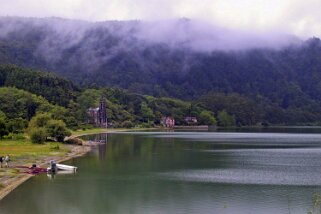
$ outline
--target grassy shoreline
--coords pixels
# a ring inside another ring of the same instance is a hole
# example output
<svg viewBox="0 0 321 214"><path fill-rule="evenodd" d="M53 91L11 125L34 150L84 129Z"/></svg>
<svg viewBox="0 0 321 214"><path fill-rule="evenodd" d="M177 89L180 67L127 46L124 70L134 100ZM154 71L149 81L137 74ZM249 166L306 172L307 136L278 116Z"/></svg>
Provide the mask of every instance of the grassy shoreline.
<svg viewBox="0 0 321 214"><path fill-rule="evenodd" d="M33 164L43 167L47 167L49 161L54 160L59 163L87 154L92 148L87 143L83 141L83 145L69 145L58 143L47 143L42 145L36 144L32 144L30 140L26 139L21 140L0 140L0 155L4 156L8 153L11 157L11 162L9 168L0 168L0 200L1 200L17 187L35 175L27 174L20 170L14 167L17 166L27 166L29 167ZM93 128L95 129L80 130L74 131L70 137L71 138L77 138L81 136L93 134L132 131L147 130L146 128L142 129L111 129Z"/></svg>
<svg viewBox="0 0 321 214"><path fill-rule="evenodd" d="M66 145L59 143L47 143L43 145L32 144L29 140L0 140L0 155L4 155L9 154L11 158L10 166L9 168L5 168L3 163L3 168L0 168L0 200L2 199L17 187L24 182L34 176L29 174L24 173L25 170L16 168L16 166L26 166L30 167L33 163L41 167L47 167L49 160L55 160L59 162L65 161L75 157L81 156L85 154L90 151L90 147L71 145Z"/></svg>

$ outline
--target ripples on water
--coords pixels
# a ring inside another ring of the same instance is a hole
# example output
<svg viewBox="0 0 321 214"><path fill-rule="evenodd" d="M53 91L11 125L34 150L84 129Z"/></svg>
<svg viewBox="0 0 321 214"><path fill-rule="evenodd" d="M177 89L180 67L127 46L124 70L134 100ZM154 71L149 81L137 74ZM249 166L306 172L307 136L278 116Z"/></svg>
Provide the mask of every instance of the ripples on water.
<svg viewBox="0 0 321 214"><path fill-rule="evenodd" d="M171 172L160 173L159 175L163 178L193 182L223 183L240 184L288 185L309 186L316 186L321 185L321 181L320 177L321 171L321 134L298 134L276 133L198 133L196 136L195 133L181 133L165 134L153 133L153 137L160 138L170 138L183 139L190 142L206 142L215 144L218 148L214 149L193 150L193 152L200 152L209 153L215 156L223 154L225 158L220 162L228 166L223 169L211 169L183 170ZM223 149L219 146L228 146L230 149Z"/></svg>
<svg viewBox="0 0 321 214"><path fill-rule="evenodd" d="M321 193L321 134L261 133L160 132L136 132L134 133L121 133L109 135L92 135L88 139L103 139L108 142L106 146L93 151L88 157L77 159L72 163L79 166L80 172L73 177L59 177L52 182L43 177L38 177L32 180L6 199L6 206L0 206L0 213L22 213L36 206L36 213L88 213L93 210L97 213L131 213L136 214L153 213L176 213L206 214L210 213L237 214L249 213L260 214L306 213L313 208L312 197L314 193ZM43 197L51 202L46 202L46 206L41 203L32 203L39 200ZM23 203L15 198L26 198L31 197L29 203ZM48 209L57 205L59 209Z"/></svg>

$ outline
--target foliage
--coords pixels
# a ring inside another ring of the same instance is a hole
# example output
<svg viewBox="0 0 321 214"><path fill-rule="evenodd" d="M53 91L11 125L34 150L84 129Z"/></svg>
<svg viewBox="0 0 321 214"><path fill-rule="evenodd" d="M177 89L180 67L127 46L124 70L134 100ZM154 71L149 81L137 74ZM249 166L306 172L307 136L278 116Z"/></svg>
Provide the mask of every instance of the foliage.
<svg viewBox="0 0 321 214"><path fill-rule="evenodd" d="M231 115L229 115L225 110L218 112L219 125L225 127L235 126L235 118Z"/></svg>
<svg viewBox="0 0 321 214"><path fill-rule="evenodd" d="M0 118L0 139L1 139L5 136L9 134L9 132L8 131L4 120Z"/></svg>
<svg viewBox="0 0 321 214"><path fill-rule="evenodd" d="M134 126L133 122L129 121L124 121L121 125L121 127L126 128L130 128L134 127Z"/></svg>
<svg viewBox="0 0 321 214"><path fill-rule="evenodd" d="M72 101L71 101L69 106L66 108L56 105L55 106L51 106L51 108L46 111L42 111L44 112L48 112L50 113L52 118L56 120L61 120L66 124L68 128L73 129L77 129L79 126L79 121L77 118L76 109L78 108L76 104Z"/></svg>
<svg viewBox="0 0 321 214"><path fill-rule="evenodd" d="M5 120L8 122L8 126L12 132L21 132L25 128L26 122L32 118L36 113L46 112L52 114L55 119L61 119L68 122L70 126L74 125L73 121L77 120L68 112L72 111L60 106L50 104L48 101L43 98L30 93L25 91L14 88L0 87L0 115L1 117L5 116Z"/></svg>
<svg viewBox="0 0 321 214"><path fill-rule="evenodd" d="M46 140L48 135L45 128L41 127L42 128L37 127L33 127L29 132L30 138L32 142L32 143L39 144L43 144Z"/></svg>
<svg viewBox="0 0 321 214"><path fill-rule="evenodd" d="M89 89L85 90L77 97L75 111L78 119L82 121L86 121L87 117L87 110L92 107L100 105L99 104L99 99L101 95L101 91L96 89Z"/></svg>
<svg viewBox="0 0 321 214"><path fill-rule="evenodd" d="M36 111L42 106L50 106L50 105L46 100L42 98L27 92L13 88L2 87L1 89L0 87L0 110L5 113L7 118L9 119L20 118L26 119L28 120L35 115Z"/></svg>
<svg viewBox="0 0 321 214"><path fill-rule="evenodd" d="M26 128L27 128L28 122L27 120L20 118L16 118L9 120L7 123L8 131L11 133L15 133L15 134L19 133L23 133Z"/></svg>
<svg viewBox="0 0 321 214"><path fill-rule="evenodd" d="M199 116L199 123L206 125L216 125L217 123L216 119L215 118L210 111L207 111L205 110L201 112Z"/></svg>
<svg viewBox="0 0 321 214"><path fill-rule="evenodd" d="M4 139L19 140L23 140L25 139L25 135L22 133L9 133L8 135L4 137Z"/></svg>
<svg viewBox="0 0 321 214"><path fill-rule="evenodd" d="M29 129L36 128L43 128L47 127L48 124L51 119L51 115L47 113L42 113L38 114L31 119L29 123L29 127L28 127Z"/></svg>
<svg viewBox="0 0 321 214"><path fill-rule="evenodd" d="M148 124L150 120L154 119L155 116L154 115L152 109L148 106L146 102L142 102L141 105L141 113L144 120L145 122L147 119Z"/></svg>
<svg viewBox="0 0 321 214"><path fill-rule="evenodd" d="M57 76L51 73L31 70L22 68L12 65L2 65L0 68L0 87L6 86L7 87L15 87L32 93L38 95L42 96L52 103L67 107L70 101L70 100L74 100L79 90L72 82Z"/></svg>
<svg viewBox="0 0 321 214"><path fill-rule="evenodd" d="M212 92L202 96L198 101L198 104L216 113L224 110L228 113L235 116L236 122L239 125L255 125L260 119L260 112L256 102L248 98L236 93L230 94L218 93Z"/></svg>
<svg viewBox="0 0 321 214"><path fill-rule="evenodd" d="M35 139L36 140L32 140L32 142L38 142L36 141L42 142L43 138L41 137L45 136L45 141L47 138L51 138L59 142L63 142L65 137L71 135L71 132L67 129L66 125L62 120L58 120L52 119L52 115L51 115L47 113L40 113L33 117L30 122L28 128L31 139L33 139L33 134ZM35 134L35 130L41 130L43 131L40 135Z"/></svg>
<svg viewBox="0 0 321 214"><path fill-rule="evenodd" d="M6 116L4 112L0 110L0 119L1 119L5 120L6 118Z"/></svg>
<svg viewBox="0 0 321 214"><path fill-rule="evenodd" d="M46 129L48 136L49 136L55 139L59 142L63 142L65 137L71 135L71 132L67 129L66 125L63 121L59 120L49 120L48 125L47 123Z"/></svg>
<svg viewBox="0 0 321 214"><path fill-rule="evenodd" d="M174 118L175 118L176 124L179 125L184 125L185 123L184 118L189 115L190 109L191 104L177 99L162 97L164 98L157 98L153 100L149 101L151 102L150 104L155 113L155 115L157 115L159 119L163 116L170 116Z"/></svg>

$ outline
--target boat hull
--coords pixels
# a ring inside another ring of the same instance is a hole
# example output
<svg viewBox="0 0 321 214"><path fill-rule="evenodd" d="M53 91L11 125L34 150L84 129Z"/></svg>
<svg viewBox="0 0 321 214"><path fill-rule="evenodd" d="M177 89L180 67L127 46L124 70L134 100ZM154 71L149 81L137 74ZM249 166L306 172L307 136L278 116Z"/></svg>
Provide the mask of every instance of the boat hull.
<svg viewBox="0 0 321 214"><path fill-rule="evenodd" d="M56 164L56 166L58 170L71 171L77 171L77 167L73 166L71 166L63 164Z"/></svg>

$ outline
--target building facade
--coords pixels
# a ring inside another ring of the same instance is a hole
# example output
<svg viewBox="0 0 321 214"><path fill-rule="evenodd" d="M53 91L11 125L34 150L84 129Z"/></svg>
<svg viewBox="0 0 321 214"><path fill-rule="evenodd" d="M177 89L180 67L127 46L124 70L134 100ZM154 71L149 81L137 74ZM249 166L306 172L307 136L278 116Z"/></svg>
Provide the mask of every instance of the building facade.
<svg viewBox="0 0 321 214"><path fill-rule="evenodd" d="M171 117L165 116L163 118L162 116L161 122L164 127L169 128L173 128L175 125L175 119Z"/></svg>
<svg viewBox="0 0 321 214"><path fill-rule="evenodd" d="M107 128L107 109L106 100L103 96L100 100L99 107L97 108L89 108L87 112L88 116L88 122L96 126L96 127Z"/></svg>
<svg viewBox="0 0 321 214"><path fill-rule="evenodd" d="M195 117L188 116L184 118L184 121L189 125L197 125L198 121L196 117Z"/></svg>

